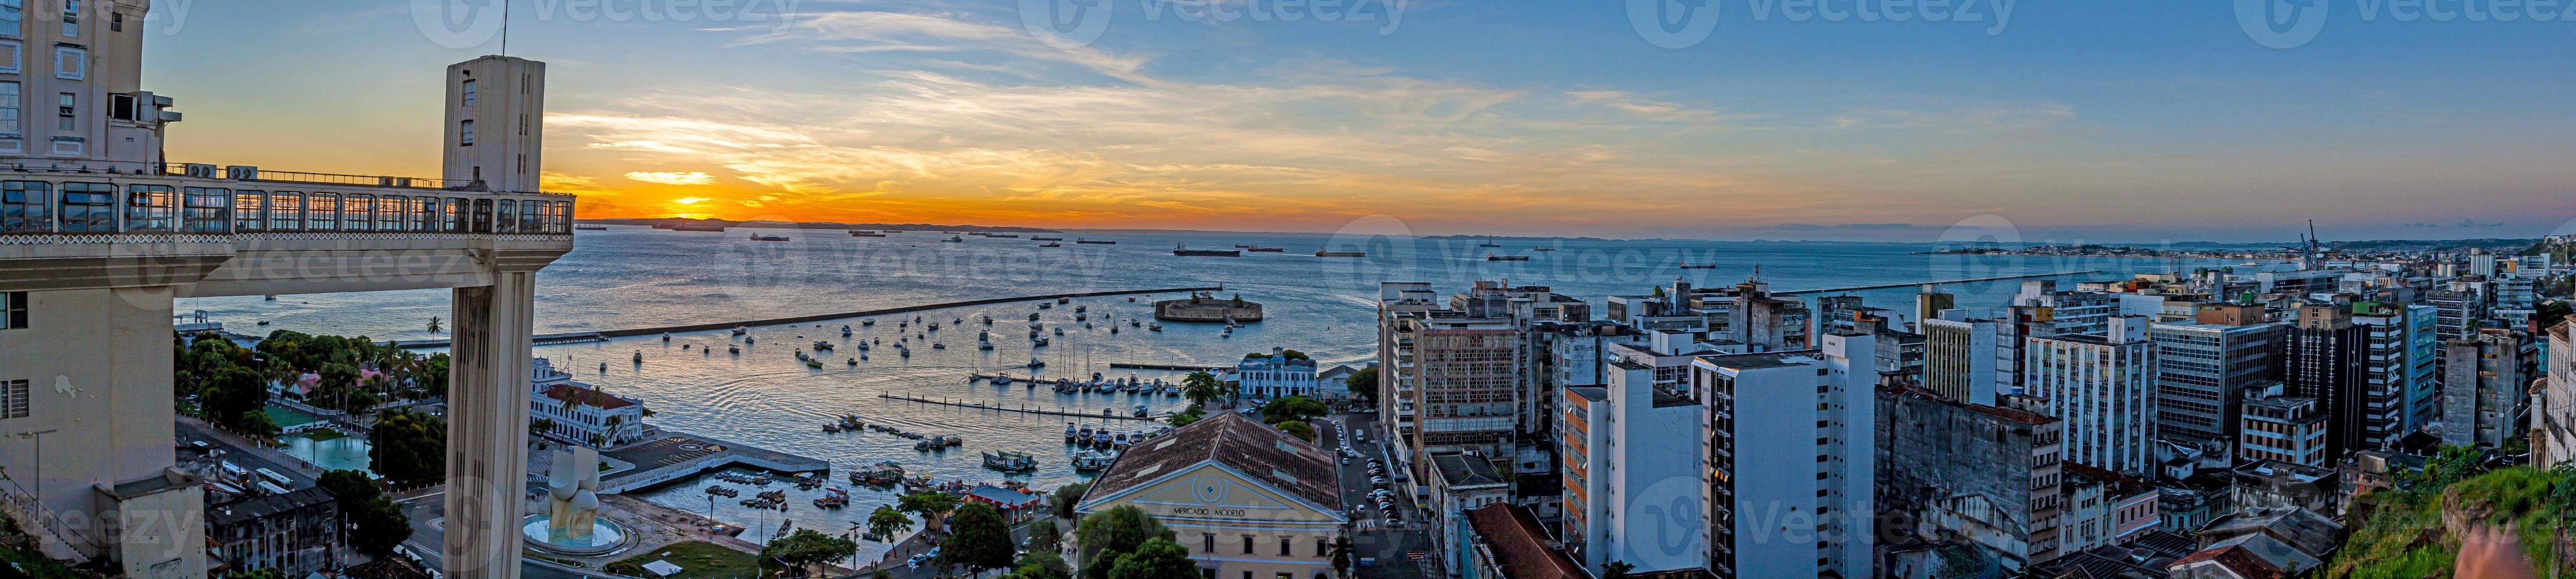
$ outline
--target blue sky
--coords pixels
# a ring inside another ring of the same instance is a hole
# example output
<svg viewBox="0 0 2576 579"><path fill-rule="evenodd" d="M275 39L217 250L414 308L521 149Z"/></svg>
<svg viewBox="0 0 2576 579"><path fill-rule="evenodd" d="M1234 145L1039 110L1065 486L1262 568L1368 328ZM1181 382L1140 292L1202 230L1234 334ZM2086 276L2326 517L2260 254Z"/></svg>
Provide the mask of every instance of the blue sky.
<svg viewBox="0 0 2576 579"><path fill-rule="evenodd" d="M2568 229L2576 213L2576 124L2570 117L2576 21L2467 22L2468 3L2434 2L2454 15L2398 21L2406 8L2373 0L2303 0L2327 16L2311 41L2274 49L2240 27L2236 2L1976 2L1962 7L1981 22L1792 21L1808 5L1761 0L1707 0L1719 14L1706 40L1671 49L1651 43L1620 0L1342 3L1370 21L1184 18L1183 10L1325 10L1313 2L1112 0L1105 30L1043 38L1029 31L1021 1L758 1L686 22L612 18L574 0L515 0L509 53L550 63L547 169L552 187L584 194L584 216L714 216L741 219L956 221L1039 226L1334 230L1363 216L1392 215L1419 232L1723 238L1933 240L1957 222L2002 217L2026 239L2063 241L2282 240L2313 218L2328 239L2529 236ZM161 0L147 42L146 88L177 97L189 120L173 131L172 158L332 172L436 173L438 75L445 64L500 50L497 40L424 28L415 18L444 0L246 3ZM469 22L490 22L492 1L457 0ZM686 0L611 0L611 6L668 10ZM1882 1L1824 3L1845 11L1889 6Z"/></svg>

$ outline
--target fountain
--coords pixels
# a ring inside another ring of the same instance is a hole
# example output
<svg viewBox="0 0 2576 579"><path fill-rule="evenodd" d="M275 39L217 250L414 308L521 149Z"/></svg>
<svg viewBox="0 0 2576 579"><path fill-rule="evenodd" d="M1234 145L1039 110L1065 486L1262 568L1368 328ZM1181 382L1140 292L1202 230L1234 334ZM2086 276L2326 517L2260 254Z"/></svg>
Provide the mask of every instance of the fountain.
<svg viewBox="0 0 2576 579"><path fill-rule="evenodd" d="M598 515L599 500L596 491L600 483L597 450L583 447L569 447L555 454L549 475L548 512L529 515L523 519L522 533L527 544L541 550L576 556L597 555L615 550L627 542L626 529L612 520Z"/></svg>

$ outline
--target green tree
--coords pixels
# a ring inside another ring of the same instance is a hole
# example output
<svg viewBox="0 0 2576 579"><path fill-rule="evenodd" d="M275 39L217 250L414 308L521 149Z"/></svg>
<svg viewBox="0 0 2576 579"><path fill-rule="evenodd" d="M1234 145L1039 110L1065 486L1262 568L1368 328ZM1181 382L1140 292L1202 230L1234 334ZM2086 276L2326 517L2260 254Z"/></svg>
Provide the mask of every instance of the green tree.
<svg viewBox="0 0 2576 579"><path fill-rule="evenodd" d="M1305 396L1286 396L1272 401L1262 406L1261 412L1266 423L1277 424L1290 421L1308 422L1314 419L1329 414L1329 409L1319 401Z"/></svg>
<svg viewBox="0 0 2576 579"><path fill-rule="evenodd" d="M890 505L881 505L871 513L867 521L869 532L884 541L891 543L899 540L899 535L913 527L914 521L899 510Z"/></svg>
<svg viewBox="0 0 2576 579"><path fill-rule="evenodd" d="M2547 330L2553 327L2572 314L2570 310L2576 310L2576 306L2572 306L2568 301L2553 299L2538 305L2535 319L2540 329Z"/></svg>
<svg viewBox="0 0 2576 579"><path fill-rule="evenodd" d="M1187 549L1166 538L1157 537L1142 544L1136 550L1119 556L1106 579L1195 579L1201 576L1196 564L1190 557Z"/></svg>
<svg viewBox="0 0 2576 579"><path fill-rule="evenodd" d="M760 554L764 567L774 562L782 562L801 570L809 570L813 567L839 558L857 548L855 541L845 537L828 535L809 529L798 529L787 536L775 539L762 548Z"/></svg>
<svg viewBox="0 0 2576 579"><path fill-rule="evenodd" d="M1013 571L1004 576L1010 579L1071 579L1069 564L1054 550L1040 550L1032 548L1026 556L1022 557Z"/></svg>
<svg viewBox="0 0 2576 579"><path fill-rule="evenodd" d="M1061 547L1061 532L1053 519L1046 519L1033 522L1029 528L1030 541L1027 549L1033 553L1041 551L1058 551Z"/></svg>
<svg viewBox="0 0 2576 579"><path fill-rule="evenodd" d="M409 483L426 483L441 479L445 476L447 425L442 419L406 408L397 408L380 413L369 436L371 469L388 479Z"/></svg>
<svg viewBox="0 0 2576 579"><path fill-rule="evenodd" d="M1011 531L1002 513L990 504L970 503L957 508L951 524L952 534L941 543L943 548L940 557L944 565L964 566L971 574L978 574L987 569L1009 568L1013 565L1014 547Z"/></svg>
<svg viewBox="0 0 2576 579"><path fill-rule="evenodd" d="M1109 579L1113 564L1102 558L1108 554L1127 553L1131 554L1151 540L1161 539L1167 542L1170 533L1156 518L1132 505L1120 505L1086 517L1076 529L1077 542L1083 553L1081 560L1087 564L1082 575L1085 579ZM1184 550L1182 555L1185 560L1188 554Z"/></svg>
<svg viewBox="0 0 2576 579"><path fill-rule="evenodd" d="M925 529L936 530L943 528L941 520L945 514L957 508L957 499L943 492L935 491L922 491L902 496L898 501L897 509L917 515L923 522Z"/></svg>
<svg viewBox="0 0 2576 579"><path fill-rule="evenodd" d="M1184 427L1203 419L1204 413L1202 409L1194 407L1185 411L1172 413L1166 417L1166 422L1174 427Z"/></svg>
<svg viewBox="0 0 2576 579"><path fill-rule="evenodd" d="M258 438L271 438L276 436L281 432L281 428L263 411L251 411L241 413L230 423L234 429L246 435Z"/></svg>
<svg viewBox="0 0 2576 579"><path fill-rule="evenodd" d="M1086 494L1088 487L1088 483L1071 483L1059 487L1050 495L1050 505L1056 517L1060 519L1070 520L1075 517L1075 509Z"/></svg>
<svg viewBox="0 0 2576 579"><path fill-rule="evenodd" d="M1634 565L1621 561L1613 561L1604 565L1604 570L1603 579L1625 579L1634 568Z"/></svg>
<svg viewBox="0 0 2576 579"><path fill-rule="evenodd" d="M1290 420L1277 423L1276 428L1296 438L1310 443L1314 442L1316 434L1314 428L1305 421Z"/></svg>
<svg viewBox="0 0 2576 579"><path fill-rule="evenodd" d="M1376 404L1380 396L1379 387L1379 371L1375 366L1358 370L1346 377L1345 386L1352 395L1372 405Z"/></svg>
<svg viewBox="0 0 2576 579"><path fill-rule="evenodd" d="M1331 542L1328 553L1332 565L1338 576L1349 577L1353 563L1352 556L1356 547L1348 535L1339 535Z"/></svg>
<svg viewBox="0 0 2576 579"><path fill-rule="evenodd" d="M1212 374L1204 371L1196 371L1183 378L1183 394L1194 406L1203 405L1219 397L1222 393L1222 386Z"/></svg>
<svg viewBox="0 0 2576 579"><path fill-rule="evenodd" d="M408 515L382 491L382 487L361 471L342 469L326 472L318 481L318 486L333 495L344 520L355 527L346 535L351 547L367 556L381 558L391 555L394 548L411 535Z"/></svg>
<svg viewBox="0 0 2576 579"><path fill-rule="evenodd" d="M225 573L222 579L284 579L278 569L273 567L248 570L236 570Z"/></svg>

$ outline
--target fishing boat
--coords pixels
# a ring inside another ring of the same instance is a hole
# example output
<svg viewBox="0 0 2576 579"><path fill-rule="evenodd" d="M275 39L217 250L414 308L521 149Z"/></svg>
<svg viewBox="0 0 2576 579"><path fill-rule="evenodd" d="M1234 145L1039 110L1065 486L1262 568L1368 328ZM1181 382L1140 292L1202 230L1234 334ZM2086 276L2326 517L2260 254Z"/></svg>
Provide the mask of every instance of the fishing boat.
<svg viewBox="0 0 2576 579"><path fill-rule="evenodd" d="M737 326L731 330L731 335L738 336L746 335L748 330L747 327Z"/></svg>
<svg viewBox="0 0 2576 579"><path fill-rule="evenodd" d="M1116 455L1097 451L1080 453L1071 458L1071 467L1078 471L1093 471L1104 470L1115 461Z"/></svg>
<svg viewBox="0 0 2576 579"><path fill-rule="evenodd" d="M812 500L813 504L818 508L835 509L846 507L850 502L847 491L835 486L826 490L826 495Z"/></svg>
<svg viewBox="0 0 2576 579"><path fill-rule="evenodd" d="M729 354L733 354L738 355L740 352L740 348L737 346L728 346Z"/></svg>
<svg viewBox="0 0 2576 579"><path fill-rule="evenodd" d="M1149 415L1148 408L1144 405L1140 404L1133 407L1133 416L1138 417L1144 417Z"/></svg>
<svg viewBox="0 0 2576 579"><path fill-rule="evenodd" d="M941 242L954 243L962 243L965 241L959 236L952 236L951 238L940 240Z"/></svg>
<svg viewBox="0 0 2576 579"><path fill-rule="evenodd" d="M835 345L828 341L817 340L812 343L812 349L817 352L831 351L835 349Z"/></svg>
<svg viewBox="0 0 2576 579"><path fill-rule="evenodd" d="M1478 244L1478 247L1489 248L1497 248L1502 246L1490 238Z"/></svg>
<svg viewBox="0 0 2576 579"><path fill-rule="evenodd" d="M1175 247L1172 253L1176 256L1228 257L1237 257L1241 256L1241 251L1232 249L1222 250L1196 250L1187 248L1185 244Z"/></svg>
<svg viewBox="0 0 2576 579"><path fill-rule="evenodd" d="M1146 328L1151 331L1158 332L1163 331L1163 326L1158 323L1146 324Z"/></svg>
<svg viewBox="0 0 2576 579"><path fill-rule="evenodd" d="M863 327L871 327L877 322L872 318L870 319L865 319L861 320L860 325Z"/></svg>
<svg viewBox="0 0 2576 579"><path fill-rule="evenodd" d="M716 496L733 497L740 495L738 490L718 485L711 485L703 490L707 494Z"/></svg>
<svg viewBox="0 0 2576 579"><path fill-rule="evenodd" d="M984 466L991 469L1006 472L1020 472L1034 470L1036 465L1033 457L1026 454L1004 451L990 451L982 453Z"/></svg>
<svg viewBox="0 0 2576 579"><path fill-rule="evenodd" d="M1486 259L1488 261L1530 261L1530 256L1508 256L1489 253Z"/></svg>
<svg viewBox="0 0 2576 579"><path fill-rule="evenodd" d="M1029 368L1043 368L1046 364L1044 361L1033 357L1025 366Z"/></svg>
<svg viewBox="0 0 2576 579"><path fill-rule="evenodd" d="M853 331L851 327L847 325L843 325L840 330L842 337L849 337L853 335Z"/></svg>
<svg viewBox="0 0 2576 579"><path fill-rule="evenodd" d="M804 361L804 365L810 368L818 369L822 367L822 362L817 358L807 357Z"/></svg>

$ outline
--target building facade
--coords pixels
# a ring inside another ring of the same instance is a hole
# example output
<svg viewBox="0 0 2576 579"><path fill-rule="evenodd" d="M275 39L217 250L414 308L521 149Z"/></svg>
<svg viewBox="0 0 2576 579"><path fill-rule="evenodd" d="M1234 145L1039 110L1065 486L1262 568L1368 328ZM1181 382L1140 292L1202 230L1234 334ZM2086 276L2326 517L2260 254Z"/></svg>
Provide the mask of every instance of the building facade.
<svg viewBox="0 0 2576 579"><path fill-rule="evenodd" d="M2527 411L2528 391L2536 366L2536 350L2528 335L2518 331L2488 329L2477 331L2466 338L2446 341L2443 350L2443 419L2441 437L2444 445L2463 445L2497 449L2521 434Z"/></svg>
<svg viewBox="0 0 2576 579"><path fill-rule="evenodd" d="M1872 456L1875 402L1874 335L1826 335L1822 349L1703 357L1694 361L1689 388L1702 407L1708 435L1702 456L1707 469L1708 570L1720 579L1783 577L1871 577L1874 569L1875 517L1869 503L1875 477Z"/></svg>
<svg viewBox="0 0 2576 579"><path fill-rule="evenodd" d="M554 369L548 359L539 358L531 361L529 415L532 423L542 419L550 427L536 433L567 443L592 446L596 448L614 448L645 439L649 431L643 421L645 407L638 401L605 393L597 388L571 380L570 374Z"/></svg>
<svg viewBox="0 0 2576 579"><path fill-rule="evenodd" d="M1624 361L1614 364L1606 386L1568 388L1561 408L1559 432L1565 510L1560 532L1569 555L1594 574L1605 573L1608 562L1626 562L1641 572L1697 568L1705 563L1706 548L1701 509L1703 489L1698 460L1677 458L1697 456L1704 438L1700 406L1680 392L1655 385L1652 367Z"/></svg>
<svg viewBox="0 0 2576 579"><path fill-rule="evenodd" d="M1083 517L1121 506L1133 506L1157 518L1190 553L1204 576L1222 579L1331 579L1330 546L1348 520L1341 502L1336 460L1327 451L1230 411L1216 415L1130 449L1098 477L1074 511ZM1084 557L1100 557L1104 554L1084 553Z"/></svg>
<svg viewBox="0 0 2576 579"><path fill-rule="evenodd" d="M2347 450L2370 448L2368 433L2377 432L2382 440L2404 423L2401 400L2369 390L2368 328L2354 323L2350 304L2301 304L2295 322L2283 332L2282 375L2287 395L2316 401L2329 420L2324 456L2339 457ZM2289 460L2305 464L2306 460Z"/></svg>
<svg viewBox="0 0 2576 579"><path fill-rule="evenodd" d="M281 494L261 496L208 506L206 523L209 540L220 547L220 566L228 572L276 569L281 577L304 577L342 567L348 556L336 497L319 487L309 487Z"/></svg>
<svg viewBox="0 0 2576 579"><path fill-rule="evenodd" d="M2036 411L2066 420L2066 460L2118 471L2143 472L2157 459L2150 443L2155 439L2156 417L2155 381L2158 358L2156 344L2148 339L2148 323L2145 317L2109 317L2105 323L2107 335L2061 335L2029 338L2025 364L2027 396L2037 404Z"/></svg>
<svg viewBox="0 0 2576 579"><path fill-rule="evenodd" d="M2157 346L2157 434L2165 440L2194 445L2214 457L2227 457L2237 445L2238 407L2228 402L2241 399L2243 390L2254 383L2274 379L2275 361L2283 324L2263 321L2261 307L2235 304L2203 304L2194 323L2156 323L2149 334Z"/></svg>
<svg viewBox="0 0 2576 579"><path fill-rule="evenodd" d="M1925 351L1922 383L1925 388L1955 400L1978 404L1993 404L1997 385L1996 342L1999 336L1996 322L1989 320L1965 320L1962 310L1950 309L1935 314L1943 317L1923 320L1920 326L1925 339Z"/></svg>
<svg viewBox="0 0 2576 579"><path fill-rule="evenodd" d="M2285 395L2285 387L2277 383L2260 384L2245 391L2241 413L2241 437L2238 456L2246 460L2271 460L2317 467L2327 466L2336 455L2329 453L2329 413L2317 399Z"/></svg>
<svg viewBox="0 0 2576 579"><path fill-rule="evenodd" d="M1316 364L1312 359L1301 354L1292 358L1284 348L1275 347L1269 355L1248 355L1238 363L1233 376L1239 381L1238 391L1244 395L1259 399L1274 399L1289 396L1302 396L1321 399L1325 395L1320 390Z"/></svg>
<svg viewBox="0 0 2576 579"><path fill-rule="evenodd" d="M1998 555L2005 569L2019 569L2061 556L2060 515L2064 507L2062 483L2064 420L2032 412L1959 401L1921 388L1878 389L1875 500L1884 522L1907 526L1879 529L1883 535L1916 537L1926 541L1955 536Z"/></svg>

